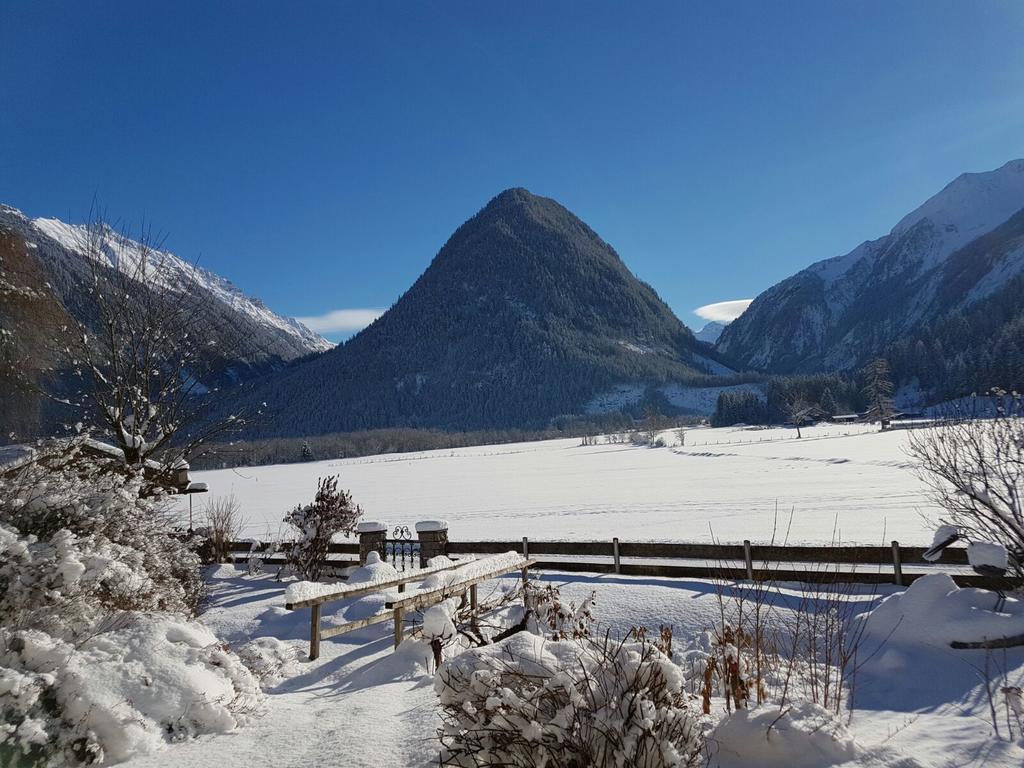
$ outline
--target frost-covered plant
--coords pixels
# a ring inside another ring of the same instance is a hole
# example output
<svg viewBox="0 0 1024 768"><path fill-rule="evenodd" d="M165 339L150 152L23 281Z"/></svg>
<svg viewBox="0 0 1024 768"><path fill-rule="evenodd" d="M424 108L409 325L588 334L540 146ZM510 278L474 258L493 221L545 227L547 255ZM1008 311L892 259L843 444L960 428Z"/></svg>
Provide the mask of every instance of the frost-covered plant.
<svg viewBox="0 0 1024 768"><path fill-rule="evenodd" d="M303 579L311 581L318 580L327 562L330 544L334 535L352 535L363 511L354 503L349 492L338 489L338 476L330 476L319 480L316 496L311 504L296 506L283 520L294 529L297 535L296 541L289 547L289 563Z"/></svg>
<svg viewBox="0 0 1024 768"><path fill-rule="evenodd" d="M975 541L999 543L1010 555L1008 565L1013 575L1024 581L1024 406L1020 396L994 391L999 407L995 418L970 418L955 420L926 429L909 432L909 453L917 462L919 476L931 491L934 499L944 510L943 523L953 526Z"/></svg>
<svg viewBox="0 0 1024 768"><path fill-rule="evenodd" d="M596 591L592 591L590 595L578 605L573 602L566 603L562 600L559 588L555 585L548 583L540 584L531 581L526 588L525 602L528 615L532 613L537 625L530 629L554 640L576 639L588 637L592 626L596 620L593 611L596 599Z"/></svg>
<svg viewBox="0 0 1024 768"><path fill-rule="evenodd" d="M443 728L439 730L443 764L457 766L636 766L640 768L700 765L703 745L699 713L685 689L683 671L651 643L587 638L553 641L522 631L498 643L464 652L444 664L434 682L442 709Z"/></svg>
<svg viewBox="0 0 1024 768"><path fill-rule="evenodd" d="M301 653L295 646L289 645L274 637L258 637L236 648L236 653L264 689L272 688L297 671Z"/></svg>
<svg viewBox="0 0 1024 768"><path fill-rule="evenodd" d="M106 615L123 611L161 611L193 615L204 592L199 560L189 544L173 531L170 518L157 498L140 498L143 479L135 472L112 471L101 461L82 455L76 440L45 446L38 460L0 477L0 619L7 628L40 628L71 640Z"/></svg>

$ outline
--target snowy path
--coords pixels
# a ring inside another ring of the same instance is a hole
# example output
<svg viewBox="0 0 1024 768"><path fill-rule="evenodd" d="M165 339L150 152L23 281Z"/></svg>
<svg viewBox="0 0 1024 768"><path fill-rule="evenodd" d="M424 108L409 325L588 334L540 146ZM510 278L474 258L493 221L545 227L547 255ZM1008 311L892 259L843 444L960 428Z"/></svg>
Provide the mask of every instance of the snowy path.
<svg viewBox="0 0 1024 768"><path fill-rule="evenodd" d="M907 545L930 543L932 525L923 516L936 514L906 456L907 431L877 433L858 426L805 428L803 440L787 429L703 429L687 431L685 446L655 449L613 443L584 447L572 439L201 472L195 476L210 485L209 499L234 492L248 519L246 536L276 536L285 510L313 496L318 477L337 473L369 518L407 524L423 519L449 519L453 540L537 539L687 541L766 542L783 537L793 511L789 543L850 543L877 545L896 539ZM208 499L195 499L197 514Z"/></svg>

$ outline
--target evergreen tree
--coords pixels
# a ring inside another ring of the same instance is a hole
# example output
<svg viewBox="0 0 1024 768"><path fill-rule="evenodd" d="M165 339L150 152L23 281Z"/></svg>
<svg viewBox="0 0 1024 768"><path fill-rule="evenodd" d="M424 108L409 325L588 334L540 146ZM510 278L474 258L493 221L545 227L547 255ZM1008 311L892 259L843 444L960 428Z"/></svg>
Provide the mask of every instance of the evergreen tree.
<svg viewBox="0 0 1024 768"><path fill-rule="evenodd" d="M869 403L868 415L870 420L879 419L882 429L887 428L893 412L893 405L892 401L893 387L889 365L885 358L877 358L865 366L862 372L864 380L864 393Z"/></svg>
<svg viewBox="0 0 1024 768"><path fill-rule="evenodd" d="M831 419L838 413L838 405L831 388L826 386L822 394L820 401L820 411L826 418Z"/></svg>
<svg viewBox="0 0 1024 768"><path fill-rule="evenodd" d="M301 452L301 456L303 461L312 461L314 457L310 446L309 445L308 441L303 441Z"/></svg>

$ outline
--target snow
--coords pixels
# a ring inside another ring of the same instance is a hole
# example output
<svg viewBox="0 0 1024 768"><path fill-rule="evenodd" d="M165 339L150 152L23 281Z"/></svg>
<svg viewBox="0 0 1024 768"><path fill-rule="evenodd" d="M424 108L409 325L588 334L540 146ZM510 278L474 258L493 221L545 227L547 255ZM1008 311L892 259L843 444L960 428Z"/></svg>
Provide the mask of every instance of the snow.
<svg viewBox="0 0 1024 768"><path fill-rule="evenodd" d="M928 545L939 512L909 465L906 430L878 433L877 426L823 424L803 429L799 441L793 428L758 428L686 429L685 446L656 450L619 444L580 445L579 438L246 468L196 472L194 477L210 485L210 495L195 499L196 512L211 499L234 492L247 516L243 536L260 537L276 527L297 494L314 495L318 477L335 474L368 514L402 514L410 527L418 520L447 519L451 540L585 540L712 541L765 543L788 535L789 543L887 544L894 539L906 545ZM177 507L187 514L187 499Z"/></svg>
<svg viewBox="0 0 1024 768"><path fill-rule="evenodd" d="M450 567L456 564L443 555L431 559L426 568L404 571L400 573L388 563L382 560L377 552L369 552L365 564L352 570L345 582L321 582L299 581L290 583L285 592L285 603L294 603L329 595L342 599L350 592L363 589L374 584L385 584L400 577L421 575L426 579L437 571ZM459 573L470 573L468 566L476 561L471 559L464 561L467 565L459 569ZM490 562L493 558L486 558L483 562ZM467 575L459 578L469 578Z"/></svg>
<svg viewBox="0 0 1024 768"><path fill-rule="evenodd" d="M694 335L697 339L712 345L716 342L725 328L727 324L717 321L709 321L698 331Z"/></svg>
<svg viewBox="0 0 1024 768"><path fill-rule="evenodd" d="M148 255L150 263L154 268L153 279L160 284L174 288L182 286L193 280L223 303L259 324L276 328L296 338L310 351L323 351L333 348L333 344L312 331L296 320L278 315L265 307L259 300L247 296L228 280L205 269L189 263L171 253L150 248ZM66 249L76 254L87 255L88 230L86 226L69 224L53 218L35 218L30 223L39 232L53 239ZM121 239L114 231L107 229L100 246L106 265L133 270L145 253L138 242Z"/></svg>
<svg viewBox="0 0 1024 768"><path fill-rule="evenodd" d="M745 384L710 387L692 387L679 384L669 384L658 388L659 392L666 397L672 405L686 412L709 416L714 412L719 394L728 391L750 390L756 393L760 398L764 399L763 385ZM646 391L646 387L638 384L619 384L591 399L584 408L585 413L593 415L616 412L640 402ZM710 373L725 375L735 373L730 369L714 360L698 355L693 355L697 364L708 369Z"/></svg>
<svg viewBox="0 0 1024 768"><path fill-rule="evenodd" d="M364 521L356 524L356 533L365 533L386 532L389 526L387 522L379 521Z"/></svg>
<svg viewBox="0 0 1024 768"><path fill-rule="evenodd" d="M1024 160L1014 160L993 171L963 174L898 222L889 233L889 238L898 237L926 219L931 225L932 239L922 252L921 272L933 267L960 248L1002 224L1024 207ZM863 260L870 263L886 243L886 238L863 243L847 254L816 263L807 269L821 277L827 286L831 286ZM993 292L999 285L990 275L979 288L979 297ZM1001 273L1007 279L1017 273L1008 268ZM830 307L833 311L842 306L843 302L837 302ZM1012 257L1008 260L1016 262L1019 257Z"/></svg>
<svg viewBox="0 0 1024 768"><path fill-rule="evenodd" d="M733 375L736 371L719 362L701 355L694 354L693 358L696 363L704 368L710 373L714 375Z"/></svg>
<svg viewBox="0 0 1024 768"><path fill-rule="evenodd" d="M34 671L60 703L63 718L99 747L98 757L114 763L136 755L160 752L171 741L206 733L225 733L249 722L263 709L263 695L250 672L222 648L207 626L171 616L133 614L121 618L122 626L100 633L75 647L36 630L20 633L21 645L0 654L0 668L10 665L16 669L3 670L0 692L13 694L15 686L36 687L18 677L17 667ZM45 737L42 721L33 721L18 730L22 743ZM4 656L20 656L16 663Z"/></svg>
<svg viewBox="0 0 1024 768"><path fill-rule="evenodd" d="M1008 569L1008 553L1004 546L996 543L984 542L971 542L967 549L967 554L970 565L974 568L991 568L1003 570Z"/></svg>
<svg viewBox="0 0 1024 768"><path fill-rule="evenodd" d="M201 620L243 656L253 642L281 661L279 681L266 687L266 714L226 737L204 735L127 762L127 768L207 768L239 768L271 762L276 766L343 765L357 767L436 765L437 694L426 671L430 650L423 641L407 640L393 653L390 625L374 626L322 642L319 660L307 662L308 613L281 609L286 585L269 576L251 576L229 564L210 568L211 601ZM901 670L894 674L885 663L857 680L859 706L850 723L841 723L815 707L800 703L780 718L778 707L768 706L724 719L710 742L717 768L823 768L827 766L897 768L972 766L991 768L1018 768L1024 761L1024 747L993 738L986 720L987 705L975 666L982 668L981 652L949 651L929 655L929 632L907 630L891 642L905 653ZM701 580L549 573L540 578L560 586L564 600L580 602L597 589L598 630L621 638L634 626L671 625L681 648L719 618L718 585ZM864 588L852 596L862 611L877 605L898 606L902 592L891 585ZM1019 686L1024 670L1024 651L1017 649L1006 658L1008 680ZM775 585L783 612L800 603L800 593L791 585ZM948 593L941 589L918 590L909 600L934 606ZM889 632L893 609L871 619L878 632ZM935 621L916 618L928 610L919 605L908 623L931 628ZM725 714L716 704L713 718ZM1015 612L1020 603L1007 601ZM924 590L933 597L921 601Z"/></svg>
<svg viewBox="0 0 1024 768"><path fill-rule="evenodd" d="M724 392L731 392L750 391L763 401L765 397L763 385L749 384L741 384L728 386L710 387L687 387L679 385L670 385L660 388L661 392L672 405L689 412L707 415L711 415L716 409L719 395Z"/></svg>
<svg viewBox="0 0 1024 768"><path fill-rule="evenodd" d="M958 177L937 194L902 219L892 230L893 234L901 234L922 220L929 219L941 239L941 245L932 252L929 266L938 263L946 256L1003 223L1024 207L1024 160L1014 160L993 171L981 173L965 173Z"/></svg>
<svg viewBox="0 0 1024 768"><path fill-rule="evenodd" d="M425 521L420 521L415 524L415 530L418 532L435 532L448 530L449 526L449 522L446 520L423 520Z"/></svg>
<svg viewBox="0 0 1024 768"><path fill-rule="evenodd" d="M765 706L750 710L735 712L725 718L711 736L718 747L709 768L818 768L849 763L862 756L865 751L855 740L849 731L835 715L809 702L799 702L782 712L778 708ZM900 768L910 768L914 763L903 763Z"/></svg>
<svg viewBox="0 0 1024 768"><path fill-rule="evenodd" d="M1024 602L1009 597L999 613L993 612L998 597L991 591L972 588L958 588L948 574L936 573L919 577L904 592L888 597L867 617L864 632L866 637L875 639L882 649L880 657L869 662L876 669L893 674L907 664L905 649L912 655L922 647L943 648L955 641L972 642L1024 634Z"/></svg>

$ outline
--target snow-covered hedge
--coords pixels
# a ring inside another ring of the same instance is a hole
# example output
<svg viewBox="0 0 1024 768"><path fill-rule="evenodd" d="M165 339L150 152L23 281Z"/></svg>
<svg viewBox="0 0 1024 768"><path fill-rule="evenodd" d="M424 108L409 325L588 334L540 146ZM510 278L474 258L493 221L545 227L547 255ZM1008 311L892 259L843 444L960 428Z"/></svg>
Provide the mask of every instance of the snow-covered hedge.
<svg viewBox="0 0 1024 768"><path fill-rule="evenodd" d="M701 715L684 689L683 671L650 643L587 639L551 641L529 632L519 632L498 643L466 651L443 664L435 680L445 724L439 735L444 747L443 763L458 766L494 764L513 766L561 765L661 767L702 764Z"/></svg>

